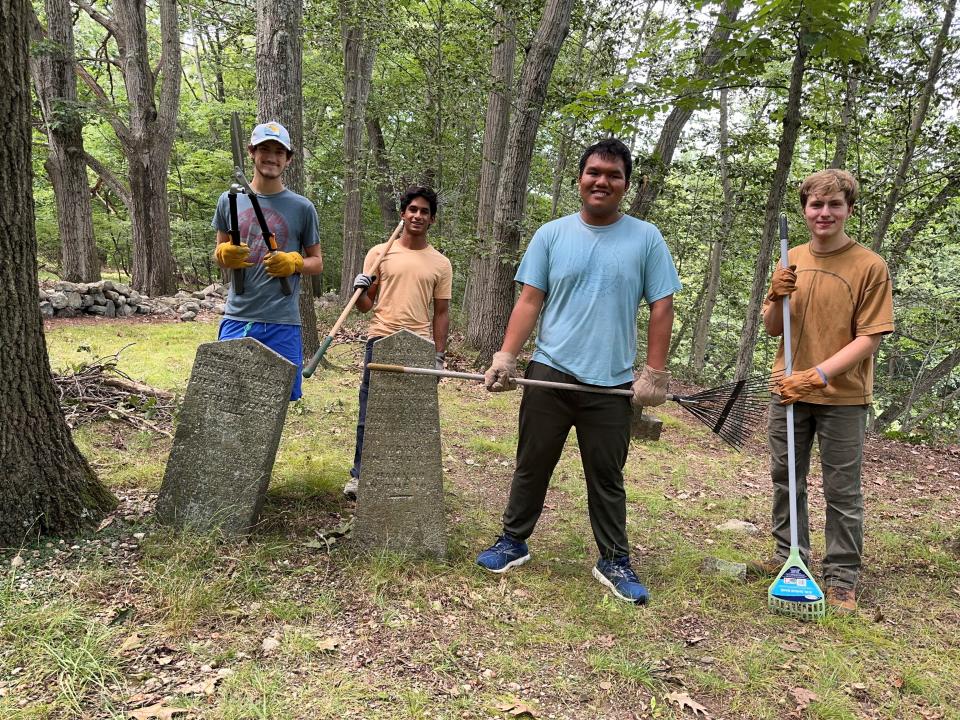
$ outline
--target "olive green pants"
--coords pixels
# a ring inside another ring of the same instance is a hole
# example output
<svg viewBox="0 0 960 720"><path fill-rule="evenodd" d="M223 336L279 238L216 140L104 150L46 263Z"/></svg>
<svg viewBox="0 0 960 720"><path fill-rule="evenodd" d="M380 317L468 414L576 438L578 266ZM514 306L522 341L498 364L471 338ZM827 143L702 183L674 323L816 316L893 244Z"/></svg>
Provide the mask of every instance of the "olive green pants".
<svg viewBox="0 0 960 720"><path fill-rule="evenodd" d="M814 437L819 443L826 509L825 536L826 551L822 563L824 586L855 588L860 569L863 544L864 506L861 485L861 471L867 406L833 406L796 402L794 407L795 461L796 468L798 541L802 560L809 566L810 546L806 483ZM790 546L789 501L787 454L786 407L779 404L779 397L774 396L771 402L768 427L773 491L772 533L777 545L776 555L782 562L786 560Z"/></svg>

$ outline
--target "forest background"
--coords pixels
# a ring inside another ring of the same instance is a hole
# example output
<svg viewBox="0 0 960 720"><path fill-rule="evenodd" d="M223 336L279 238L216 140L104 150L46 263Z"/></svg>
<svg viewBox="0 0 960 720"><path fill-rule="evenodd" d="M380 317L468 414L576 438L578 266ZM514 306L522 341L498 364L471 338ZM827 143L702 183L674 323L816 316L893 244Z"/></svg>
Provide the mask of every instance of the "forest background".
<svg viewBox="0 0 960 720"><path fill-rule="evenodd" d="M956 232L960 203L960 131L955 1L768 0L761 3L575 0L385 0L215 2L47 0L35 6L30 72L34 83L34 189L39 268L68 280L91 281L115 271L152 296L217 280L210 221L217 197L230 183L229 115L238 111L246 126L276 117L289 127L299 152L286 180L318 207L325 271L313 283L314 294L348 291L366 248L383 241L397 222L396 197L409 182L430 183L445 197L430 240L454 262L456 326L483 361L498 347L513 299L512 271L536 226L578 208L577 159L583 147L604 136L622 137L637 158L627 211L659 225L682 277L669 364L675 373L704 384L769 368L776 344L758 333L758 312L773 263L777 261L775 218L782 209L790 216L792 244L806 239L795 187L806 174L825 167L849 168L862 182L862 195L847 231L885 256L894 279L897 331L880 346L873 428L917 440L956 441L960 416L960 244Z"/></svg>

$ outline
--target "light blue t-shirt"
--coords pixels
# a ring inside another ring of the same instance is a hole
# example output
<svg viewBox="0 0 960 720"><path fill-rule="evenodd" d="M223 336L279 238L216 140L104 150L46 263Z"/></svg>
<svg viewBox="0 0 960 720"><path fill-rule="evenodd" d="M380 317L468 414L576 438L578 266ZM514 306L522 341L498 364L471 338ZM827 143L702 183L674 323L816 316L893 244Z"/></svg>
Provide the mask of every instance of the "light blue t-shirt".
<svg viewBox="0 0 960 720"><path fill-rule="evenodd" d="M588 226L577 213L550 222L540 227L529 244L515 276L517 282L536 287L546 293L533 359L573 376L583 383L604 386L614 386L632 381L637 345L637 315L641 300L651 303L680 291L681 285L670 253L657 226L626 215L609 226Z"/></svg>
<svg viewBox="0 0 960 720"><path fill-rule="evenodd" d="M243 295L236 295L231 282L224 314L224 318L241 321L301 325L298 300L301 275L296 272L288 278L293 292L287 297L282 294L279 280L270 277L262 263L268 249L263 241L261 229L250 200L245 194L238 194L237 199L240 240L248 244L251 252L247 260L255 265L245 269L245 286ZM317 214L312 201L286 188L279 193L257 196L269 229L276 237L278 249L282 251L295 251L303 255L306 248L319 243ZM213 229L229 233L230 225L228 193L224 192L219 198L212 224Z"/></svg>

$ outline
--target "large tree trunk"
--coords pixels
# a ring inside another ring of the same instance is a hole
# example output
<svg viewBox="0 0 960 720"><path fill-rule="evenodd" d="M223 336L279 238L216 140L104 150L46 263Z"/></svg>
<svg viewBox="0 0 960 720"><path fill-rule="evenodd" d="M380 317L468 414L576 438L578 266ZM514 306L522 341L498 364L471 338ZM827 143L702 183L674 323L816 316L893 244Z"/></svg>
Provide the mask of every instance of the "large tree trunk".
<svg viewBox="0 0 960 720"><path fill-rule="evenodd" d="M362 270L364 251L364 242L362 232L362 179L363 169L361 159L362 141L366 108L371 82L376 49L365 35L361 20L352 0L340 0L344 62L344 104L343 111L344 133L344 185L343 250L340 289L340 297L346 301L352 294L354 276Z"/></svg>
<svg viewBox="0 0 960 720"><path fill-rule="evenodd" d="M48 156L45 166L54 190L61 247L62 278L75 282L89 282L101 279L100 264L92 222L92 212L82 137L83 122L77 103L73 29L73 21L69 0L45 0L47 27L45 32L31 11L31 27L36 41L46 36L48 43L44 52L34 55L31 61L31 70L48 138Z"/></svg>
<svg viewBox="0 0 960 720"><path fill-rule="evenodd" d="M0 305L5 308L0 323L0 547L16 548L41 534L70 534L99 521L117 502L101 484L74 444L52 384L38 301L31 166L30 88L28 66L29 1L25 0L0 0L0 123L4 129L4 142L0 144L0 217L4 218L5 229L0 235Z"/></svg>
<svg viewBox="0 0 960 720"><path fill-rule="evenodd" d="M497 18L494 33L488 102L486 113L479 185L476 230L476 237L481 247L488 247L497 200L497 191L510 120L516 47L516 16L502 3L497 8ZM471 259L465 295L465 312L471 317L470 308L480 301L480 297L489 290L486 280L488 265L482 253L475 253ZM479 343L478 327L476 323L468 321L467 342L477 347Z"/></svg>
<svg viewBox="0 0 960 720"><path fill-rule="evenodd" d="M918 139L927 114L931 97L934 92L942 63L944 47L947 41L955 10L956 0L948 0L945 4L945 13L940 30L930 57L926 81L919 97L911 121L901 159L883 208L874 231L872 247L878 253L882 247L887 230L892 219L910 168Z"/></svg>
<svg viewBox="0 0 960 720"><path fill-rule="evenodd" d="M797 45L791 68L787 105L784 116L777 163L772 180L765 207L763 233L758 254L746 316L742 329L736 367L736 378L742 378L752 374L753 356L756 342L762 302L770 270L772 248L778 237L778 218L784 195L801 122L802 82L810 49L802 31L797 40Z"/></svg>
<svg viewBox="0 0 960 720"><path fill-rule="evenodd" d="M728 127L728 91L725 87L720 93L719 146L718 160L723 194L723 207L717 237L711 247L708 270L704 284L704 296L694 334L691 356L691 366L698 375L704 370L706 349L709 332L710 323L718 292L724 247L732 229L736 199L730 178L729 157L730 149Z"/></svg>
<svg viewBox="0 0 960 720"><path fill-rule="evenodd" d="M640 218L646 218L663 187L672 162L672 158L683 129L693 113L693 108L676 106L667 117L656 145L652 153L640 162L635 174L639 176L639 181L635 181L637 191L627 213ZM741 7L741 3L734 0L727 0L718 18L717 23L705 47L696 71L695 79L701 80L709 76L712 68L719 60Z"/></svg>
<svg viewBox="0 0 960 720"><path fill-rule="evenodd" d="M118 49L117 63L123 75L128 109L128 121L124 122L108 96L89 72L78 66L77 71L90 89L100 109L116 133L128 163L129 193L124 197L132 224L132 284L138 291L151 295L172 294L176 288L176 268L171 246L167 186L168 168L176 127L181 77L180 41L176 0L159 0L161 58L157 72L150 65L151 40L148 35L145 5L141 0L116 0L110 6L114 16L107 16L83 0L76 3L115 38ZM156 91L158 78L161 83L159 97Z"/></svg>
<svg viewBox="0 0 960 720"><path fill-rule="evenodd" d="M522 68L515 114L509 129L503 166L500 177L492 231L492 241L484 259L484 280L475 302L470 305L468 337L479 351L478 361L485 363L499 349L514 301L513 260L518 252L533 150L547 88L555 62L569 27L573 0L547 0L542 18L529 49Z"/></svg>
<svg viewBox="0 0 960 720"><path fill-rule="evenodd" d="M300 37L303 4L298 0L257 0L256 66L258 122L277 120L288 129L293 147L293 161L285 171L283 183L293 191L305 196L304 177L302 71L302 47ZM311 282L305 277L301 279L299 304L302 326L302 344L305 357L311 357L319 347L316 316Z"/></svg>
<svg viewBox="0 0 960 720"><path fill-rule="evenodd" d="M391 182L391 170L382 129L379 117L369 115L366 120L367 135L377 170L376 187L378 201L385 232L390 234L399 222L399 216L395 189Z"/></svg>

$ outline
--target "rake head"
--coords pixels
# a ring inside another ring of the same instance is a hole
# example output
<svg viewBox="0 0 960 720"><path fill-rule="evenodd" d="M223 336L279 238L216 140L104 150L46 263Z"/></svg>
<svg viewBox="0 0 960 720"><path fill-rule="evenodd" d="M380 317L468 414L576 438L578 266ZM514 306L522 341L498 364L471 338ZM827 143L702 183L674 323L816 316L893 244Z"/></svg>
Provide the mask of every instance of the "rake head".
<svg viewBox="0 0 960 720"><path fill-rule="evenodd" d="M798 549L792 547L789 558L768 591L768 609L775 613L784 615L804 621L811 621L823 618L827 612L824 595L809 570L800 558Z"/></svg>

